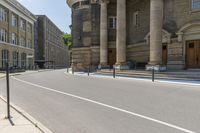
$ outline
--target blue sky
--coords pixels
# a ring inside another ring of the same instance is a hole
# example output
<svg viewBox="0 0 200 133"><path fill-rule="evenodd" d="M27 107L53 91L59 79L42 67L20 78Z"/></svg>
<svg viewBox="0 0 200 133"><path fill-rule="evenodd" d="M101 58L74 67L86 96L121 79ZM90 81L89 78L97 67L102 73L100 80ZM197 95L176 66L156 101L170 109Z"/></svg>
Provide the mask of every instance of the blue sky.
<svg viewBox="0 0 200 133"><path fill-rule="evenodd" d="M61 30L61 31L65 32L70 33L69 25L71 24L71 11L69 7L67 6L66 1L67 0L18 0L19 2L32 12L32 13L38 15L36 14L44 15L48 16Z"/></svg>

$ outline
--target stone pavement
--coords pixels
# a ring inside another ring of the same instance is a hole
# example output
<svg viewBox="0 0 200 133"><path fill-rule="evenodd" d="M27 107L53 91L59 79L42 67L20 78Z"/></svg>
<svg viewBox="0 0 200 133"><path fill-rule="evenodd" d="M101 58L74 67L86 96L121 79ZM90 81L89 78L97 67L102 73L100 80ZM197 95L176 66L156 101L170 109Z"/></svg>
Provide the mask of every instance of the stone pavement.
<svg viewBox="0 0 200 133"><path fill-rule="evenodd" d="M11 110L11 115L12 117L10 122L9 120L5 118L7 113L7 106L6 102L4 102L0 97L0 133L42 133L42 131L34 125L28 120L20 114L15 110L12 107Z"/></svg>

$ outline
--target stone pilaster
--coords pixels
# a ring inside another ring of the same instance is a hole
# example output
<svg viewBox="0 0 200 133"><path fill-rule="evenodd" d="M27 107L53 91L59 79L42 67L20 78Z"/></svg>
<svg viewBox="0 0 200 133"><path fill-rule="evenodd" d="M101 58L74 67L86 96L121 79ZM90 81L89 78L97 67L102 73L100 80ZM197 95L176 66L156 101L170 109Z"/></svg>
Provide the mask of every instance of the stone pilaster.
<svg viewBox="0 0 200 133"><path fill-rule="evenodd" d="M149 65L147 65L147 70L152 69L152 67L153 65L155 69L159 71L166 70L166 67L162 65L162 36L163 18L163 4L164 4L163 0L150 0L150 58Z"/></svg>
<svg viewBox="0 0 200 133"><path fill-rule="evenodd" d="M116 47L117 53L116 58L117 56L117 61L115 65L115 68L118 69L128 69L128 66L126 64L126 0L117 0L117 37L116 41L117 39Z"/></svg>
<svg viewBox="0 0 200 133"><path fill-rule="evenodd" d="M102 68L107 68L108 66L108 19L107 10L107 6L109 2L108 0L100 0L101 9L100 22L100 63L99 67Z"/></svg>

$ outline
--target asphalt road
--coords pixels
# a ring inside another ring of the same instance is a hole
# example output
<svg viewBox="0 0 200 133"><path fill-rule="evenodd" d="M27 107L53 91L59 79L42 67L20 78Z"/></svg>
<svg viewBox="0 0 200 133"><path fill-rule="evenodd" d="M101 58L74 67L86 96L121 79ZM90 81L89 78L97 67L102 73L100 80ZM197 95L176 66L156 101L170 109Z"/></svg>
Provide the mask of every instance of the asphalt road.
<svg viewBox="0 0 200 133"><path fill-rule="evenodd" d="M55 133L196 133L200 132L200 86L195 86L179 85L167 83L153 83L149 81L139 81L115 79L90 77L83 76L69 75L64 74L64 70L57 70L55 71L50 71L16 76L11 78L11 101L15 104L23 109L46 126L48 128ZM5 96L5 79L0 79L0 95Z"/></svg>

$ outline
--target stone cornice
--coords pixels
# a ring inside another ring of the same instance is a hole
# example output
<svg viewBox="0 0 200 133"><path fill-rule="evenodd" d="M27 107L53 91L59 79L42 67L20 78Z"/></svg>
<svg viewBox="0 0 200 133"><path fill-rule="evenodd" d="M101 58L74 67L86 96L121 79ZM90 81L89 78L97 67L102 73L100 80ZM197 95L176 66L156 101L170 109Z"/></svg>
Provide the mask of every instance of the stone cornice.
<svg viewBox="0 0 200 133"><path fill-rule="evenodd" d="M28 21L32 24L34 23L34 20L35 22L37 18L36 17L36 16L29 11L25 7L15 0L3 0L5 1L1 1L1 4L10 10L18 15L24 19Z"/></svg>
<svg viewBox="0 0 200 133"><path fill-rule="evenodd" d="M79 1L82 1L80 0L66 0L67 3L69 7L72 7L73 4Z"/></svg>
<svg viewBox="0 0 200 133"><path fill-rule="evenodd" d="M34 21L36 21L37 17L36 19L36 16L32 13L25 7L18 2L19 1L13 0L7 0L7 2L8 2L12 5L18 10L28 17L32 19Z"/></svg>
<svg viewBox="0 0 200 133"><path fill-rule="evenodd" d="M73 7L71 6L77 2L84 1L86 0L66 0L67 3L69 7Z"/></svg>

